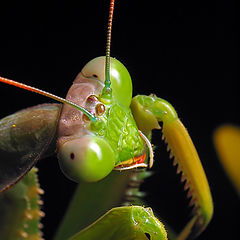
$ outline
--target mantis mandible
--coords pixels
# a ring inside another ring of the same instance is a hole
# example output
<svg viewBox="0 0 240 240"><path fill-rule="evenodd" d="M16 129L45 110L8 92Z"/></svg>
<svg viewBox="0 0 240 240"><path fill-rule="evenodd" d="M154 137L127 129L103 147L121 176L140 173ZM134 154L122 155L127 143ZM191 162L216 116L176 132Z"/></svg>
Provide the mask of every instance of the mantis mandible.
<svg viewBox="0 0 240 240"><path fill-rule="evenodd" d="M186 181L186 189L190 189L188 194L193 196L191 203L195 205L194 210L194 216L179 235L178 240L198 236L205 228L211 219L213 208L209 187L197 153L187 131L179 119L176 112L170 103L153 95L147 96L141 95L135 96L132 100L132 81L126 68L117 60L110 57L110 51L111 29L114 1L111 1L107 43L106 57L98 57L89 62L78 75L65 100L43 91L5 78L0 78L1 81L10 84L45 95L63 103L63 107L58 104L51 104L41 105L20 111L1 120L1 146L2 156L7 157L10 161L1 161L1 177L0 181L1 191L9 192L9 197L13 198L16 211L27 211L29 206L18 206L19 191L31 199L33 192L42 193L39 189L34 187L37 183L33 169L24 179L20 181L36 163L38 159L54 153L56 148L60 166L66 176L77 182L82 181L96 182L108 180L108 175L114 170L132 170L136 168L150 168L153 163L153 151L150 142L152 129L160 129L159 122L163 123L163 135L171 151L171 156L175 158L175 162L183 172L183 177ZM113 209L93 225L80 232L71 239L92 239L101 237L107 239L131 239L134 235L134 239L166 239L166 233L161 223L155 218L150 210L139 207L124 207L117 209ZM26 239L40 235L34 227L34 231L28 229L32 217L30 213L27 219L28 223L23 224L22 229L10 232ZM113 228L105 222L114 221L114 216L120 216L117 221L124 227L123 231L114 226L115 232L107 236L106 229ZM141 219L147 219L138 230L130 224L129 215L134 216L134 220L141 223ZM122 175L126 179L134 179L128 175L121 172L111 174L111 179L120 179ZM65 239L64 234L69 238L69 232L59 234L56 239ZM2 233L8 236L10 229L6 228ZM35 204L42 202L35 196ZM37 221L44 213L39 212ZM25 191L11 189L19 187ZM139 181L146 176L138 177ZM29 191L29 186L35 191ZM146 222L153 222L150 226ZM135 219L140 216L140 221ZM7 221L8 215L3 221ZM71 223L63 223L69 226ZM107 228L98 227L103 225ZM55 143L56 135L58 139ZM129 229L125 225L129 225Z"/></svg>

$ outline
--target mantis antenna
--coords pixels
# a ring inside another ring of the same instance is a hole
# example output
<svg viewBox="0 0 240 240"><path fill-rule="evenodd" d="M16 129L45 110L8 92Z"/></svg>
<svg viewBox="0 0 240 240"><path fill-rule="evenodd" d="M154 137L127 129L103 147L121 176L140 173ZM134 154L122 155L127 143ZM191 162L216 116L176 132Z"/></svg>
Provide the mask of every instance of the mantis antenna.
<svg viewBox="0 0 240 240"><path fill-rule="evenodd" d="M115 0L111 0L110 2L109 13L108 24L107 35L106 52L105 71L105 81L104 83L105 85L102 91L102 98L110 100L112 97L112 90L110 86L111 85L110 74L110 52L111 40L112 24L114 8Z"/></svg>
<svg viewBox="0 0 240 240"><path fill-rule="evenodd" d="M93 122L97 121L96 120L96 117L84 108L70 101L47 92L34 87L29 86L25 84L17 82L18 81L11 80L6 78L0 77L0 82L1 82L21 88L26 90L31 91L38 94L48 97L57 101L63 103L70 105L76 108L82 112Z"/></svg>

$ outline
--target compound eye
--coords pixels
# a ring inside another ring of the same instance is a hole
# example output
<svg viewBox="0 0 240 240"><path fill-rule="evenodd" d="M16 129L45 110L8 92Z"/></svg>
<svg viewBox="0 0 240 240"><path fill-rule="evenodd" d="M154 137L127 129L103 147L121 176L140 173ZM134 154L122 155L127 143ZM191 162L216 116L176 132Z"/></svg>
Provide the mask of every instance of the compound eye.
<svg viewBox="0 0 240 240"><path fill-rule="evenodd" d="M128 71L122 63L117 60L113 58L111 58L111 67L110 74L111 82L111 86L113 93L114 98L121 104L127 107L129 107L130 104L132 99L132 81L130 75ZM85 65L81 72L85 77L90 78L94 78L100 80L104 85L105 77L105 62L106 56L101 56L103 57L99 57L95 58Z"/></svg>
<svg viewBox="0 0 240 240"><path fill-rule="evenodd" d="M71 140L65 143L59 147L58 158L61 169L66 176L70 179L76 182L80 182L82 180L89 182L94 182L100 180L109 174L115 166L116 158L115 154L112 148L106 140L100 137L94 136L85 136L78 139Z"/></svg>
<svg viewBox="0 0 240 240"><path fill-rule="evenodd" d="M105 111L105 105L103 104L97 104L96 109L97 116L98 115L102 115Z"/></svg>

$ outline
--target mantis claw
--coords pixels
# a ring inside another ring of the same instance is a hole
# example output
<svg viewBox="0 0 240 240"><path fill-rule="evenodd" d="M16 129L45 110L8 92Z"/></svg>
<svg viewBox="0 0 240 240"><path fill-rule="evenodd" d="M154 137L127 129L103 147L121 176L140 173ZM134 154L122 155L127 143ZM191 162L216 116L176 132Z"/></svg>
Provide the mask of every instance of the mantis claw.
<svg viewBox="0 0 240 240"><path fill-rule="evenodd" d="M167 122L163 128L163 133L167 139L168 145L178 165L177 172L178 173L182 172L183 175L186 180L185 189L189 189L188 197L193 197L188 205L193 206L193 218L184 229L180 235L178 239L186 239L180 236L184 236L188 232L190 236L198 236L206 227L210 221L213 213L213 205L209 185L199 158L197 152L187 131L179 119L168 124Z"/></svg>
<svg viewBox="0 0 240 240"><path fill-rule="evenodd" d="M212 218L213 212L213 204L211 194L206 176L196 150L190 137L186 129L178 117L176 112L169 102L152 95L148 96L139 95L134 97L131 104L132 113L139 128L150 138L152 129L160 129L160 126L156 124L156 121L163 123L162 131L164 140L167 144L167 150L170 151L170 158L174 157L173 165L178 164L177 173L182 172L182 181L186 181L184 189L188 191L188 197L191 197L190 205L193 206L193 217L180 234L177 239L180 240L194 238L200 234L206 227ZM147 122L147 127L144 126L146 119L152 119Z"/></svg>

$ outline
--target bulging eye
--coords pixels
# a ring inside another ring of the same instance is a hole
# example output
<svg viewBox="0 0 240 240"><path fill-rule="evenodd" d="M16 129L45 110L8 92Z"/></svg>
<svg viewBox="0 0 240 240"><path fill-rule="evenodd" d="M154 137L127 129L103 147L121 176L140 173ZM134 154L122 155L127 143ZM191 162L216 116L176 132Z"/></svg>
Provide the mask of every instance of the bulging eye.
<svg viewBox="0 0 240 240"><path fill-rule="evenodd" d="M127 107L130 105L132 97L132 81L129 72L121 62L114 58L111 58L111 67L110 72L111 86L114 98L121 104ZM81 72L85 77L90 78L96 78L102 82L103 84L105 80L105 56L101 56L93 59L85 65Z"/></svg>
<svg viewBox="0 0 240 240"><path fill-rule="evenodd" d="M105 111L105 105L100 103L101 104L97 104L96 109L97 116L98 115L102 115Z"/></svg>
<svg viewBox="0 0 240 240"><path fill-rule="evenodd" d="M70 179L76 182L80 182L82 180L89 182L93 182L98 181L107 176L111 172L115 165L116 159L115 153L112 148L106 140L100 137L94 136L85 136L78 139L76 139L66 142L61 146L60 145L58 154L59 164L61 169L66 176Z"/></svg>

